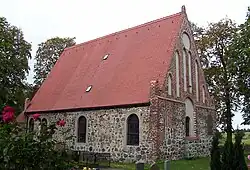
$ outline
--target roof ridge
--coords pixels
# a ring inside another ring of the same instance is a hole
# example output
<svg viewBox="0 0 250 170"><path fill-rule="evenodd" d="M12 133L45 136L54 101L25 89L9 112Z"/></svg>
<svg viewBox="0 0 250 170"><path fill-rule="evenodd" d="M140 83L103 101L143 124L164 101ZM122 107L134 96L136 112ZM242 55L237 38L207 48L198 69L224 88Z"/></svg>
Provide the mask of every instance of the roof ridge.
<svg viewBox="0 0 250 170"><path fill-rule="evenodd" d="M77 44L73 46L65 48L64 51L71 49L73 49L80 46L103 39L108 38L108 37L120 34L126 32L136 29L144 27L154 23L156 23L170 18L175 17L179 15L183 14L183 12L180 12L167 16L144 23L136 26L132 27L119 31L106 35L90 40L79 44Z"/></svg>

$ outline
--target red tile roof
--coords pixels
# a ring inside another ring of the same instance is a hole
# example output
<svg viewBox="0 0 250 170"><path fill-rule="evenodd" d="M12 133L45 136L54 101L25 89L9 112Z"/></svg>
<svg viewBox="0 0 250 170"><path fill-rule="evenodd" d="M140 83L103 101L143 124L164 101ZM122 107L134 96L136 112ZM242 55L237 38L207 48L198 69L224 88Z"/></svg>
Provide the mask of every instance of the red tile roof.
<svg viewBox="0 0 250 170"><path fill-rule="evenodd" d="M115 33L90 41L65 49L49 75L33 98L27 112L47 111L98 107L124 105L131 104L145 103L149 102L150 81L158 79L160 83L163 83L166 74L173 55L174 46L180 30L183 18L185 16L182 12L141 25ZM89 93L85 91L89 85L93 85ZM106 54L110 54L107 60L102 60Z"/></svg>

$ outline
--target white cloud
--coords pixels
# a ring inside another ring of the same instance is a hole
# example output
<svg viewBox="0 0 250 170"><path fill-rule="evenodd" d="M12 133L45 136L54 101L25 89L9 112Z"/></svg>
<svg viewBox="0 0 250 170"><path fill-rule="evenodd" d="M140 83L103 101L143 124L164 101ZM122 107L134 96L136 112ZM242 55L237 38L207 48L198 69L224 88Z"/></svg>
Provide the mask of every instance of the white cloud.
<svg viewBox="0 0 250 170"><path fill-rule="evenodd" d="M49 38L57 36L64 37L76 37L77 43L83 42L89 40L117 31L175 13L180 12L182 4L186 6L187 13L190 20L201 25L205 25L209 22L215 22L227 16L239 23L244 22L248 4L249 6L249 0L243 0L239 1L231 0L212 0L208 1L192 0L177 0L173 1L159 0L128 0L124 1L112 0L60 0L0 0L0 16L5 16L10 23L19 27L23 30L26 39L32 43L32 55L34 56L37 48L37 44ZM32 82L33 72L33 59L29 62L31 69L31 71L27 81ZM239 124L241 120L240 114L234 119L234 124Z"/></svg>

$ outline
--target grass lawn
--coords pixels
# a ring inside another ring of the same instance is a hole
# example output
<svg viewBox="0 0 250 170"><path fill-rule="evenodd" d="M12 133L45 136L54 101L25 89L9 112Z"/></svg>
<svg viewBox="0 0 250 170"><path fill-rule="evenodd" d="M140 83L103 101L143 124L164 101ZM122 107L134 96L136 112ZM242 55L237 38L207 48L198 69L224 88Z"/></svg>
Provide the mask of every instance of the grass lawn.
<svg viewBox="0 0 250 170"><path fill-rule="evenodd" d="M171 161L170 165L170 169L177 170L209 170L209 158L197 158L199 159L191 160L183 160ZM134 163L128 164L130 163L111 163L111 167L116 168L118 168L126 170L135 170L135 165ZM164 163L162 162L158 162L157 165L159 165L160 169L163 170L164 170ZM146 164L148 165L145 165L145 169L149 169L150 165Z"/></svg>
<svg viewBox="0 0 250 170"><path fill-rule="evenodd" d="M243 137L242 142L246 145L250 145L250 132L245 132L245 136ZM224 145L226 138L226 133L223 133L222 135L222 139L220 139L220 145ZM233 143L234 141L234 133L233 135Z"/></svg>

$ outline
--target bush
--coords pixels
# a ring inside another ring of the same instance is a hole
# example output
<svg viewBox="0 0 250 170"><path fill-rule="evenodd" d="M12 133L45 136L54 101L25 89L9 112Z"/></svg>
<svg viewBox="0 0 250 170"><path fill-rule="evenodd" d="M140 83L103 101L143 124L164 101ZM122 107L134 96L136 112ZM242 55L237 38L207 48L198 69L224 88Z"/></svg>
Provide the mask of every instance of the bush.
<svg viewBox="0 0 250 170"><path fill-rule="evenodd" d="M234 170L232 165L233 163L233 143L231 142L229 142L226 140L223 148L222 159L221 158L222 163L222 167L221 165L222 170Z"/></svg>
<svg viewBox="0 0 250 170"><path fill-rule="evenodd" d="M219 145L220 133L218 132L216 133L215 134L213 138L211 151L211 155L210 166L211 170L221 170L221 158Z"/></svg>
<svg viewBox="0 0 250 170"><path fill-rule="evenodd" d="M32 132L28 131L17 124L14 120L14 113L13 109L9 107L5 107L3 111L3 121L0 125L0 166L2 170L21 169L27 170L40 169L44 169L48 170L53 169L69 169L69 158L65 152L70 148L67 148L65 143L59 142L52 138L53 134L58 130L57 126L64 126L65 122L61 120L56 123L52 123L50 126L42 128L40 132ZM57 144L63 146L63 149L60 150L56 148ZM35 115L34 119L39 117L39 113ZM63 131L60 133L68 133Z"/></svg>
<svg viewBox="0 0 250 170"><path fill-rule="evenodd" d="M238 130L237 132L236 130L235 137L235 141L233 149L234 149L233 165L233 169L236 170L246 170L248 169L246 163L244 156L244 147L242 143L242 139L244 136L244 132Z"/></svg>

